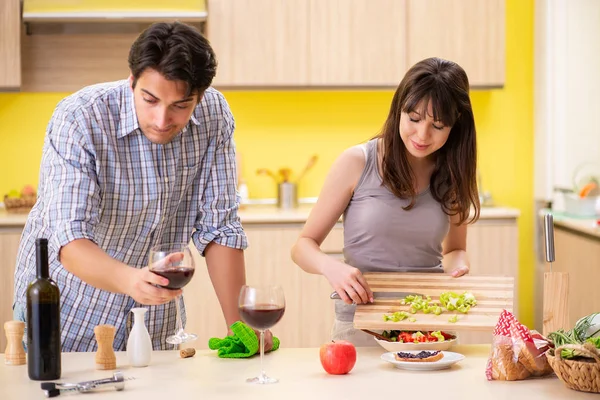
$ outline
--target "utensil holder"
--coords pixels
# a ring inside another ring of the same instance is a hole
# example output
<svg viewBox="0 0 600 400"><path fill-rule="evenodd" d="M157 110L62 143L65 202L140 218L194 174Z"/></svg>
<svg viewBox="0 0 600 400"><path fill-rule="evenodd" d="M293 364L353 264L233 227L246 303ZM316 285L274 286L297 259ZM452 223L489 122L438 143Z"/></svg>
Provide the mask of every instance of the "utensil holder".
<svg viewBox="0 0 600 400"><path fill-rule="evenodd" d="M278 184L278 189L277 206L281 209L290 209L294 208L298 206L297 191L297 186L295 183L287 182L283 182Z"/></svg>

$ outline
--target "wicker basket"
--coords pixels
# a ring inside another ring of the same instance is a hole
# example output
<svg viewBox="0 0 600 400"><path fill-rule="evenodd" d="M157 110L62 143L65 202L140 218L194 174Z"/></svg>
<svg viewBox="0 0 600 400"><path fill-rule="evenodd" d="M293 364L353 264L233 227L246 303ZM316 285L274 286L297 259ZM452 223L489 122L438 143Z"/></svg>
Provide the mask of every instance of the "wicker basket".
<svg viewBox="0 0 600 400"><path fill-rule="evenodd" d="M11 198L5 195L4 198L4 206L7 212L12 213L29 213L36 202L37 196L33 195L23 196L19 198Z"/></svg>
<svg viewBox="0 0 600 400"><path fill-rule="evenodd" d="M552 348L546 353L548 361L553 370L560 380L563 381L568 388L575 390L587 392L600 393L600 350L596 349L590 342L583 345L567 345L561 346L554 350ZM574 349L590 358L571 360L561 358L561 349Z"/></svg>

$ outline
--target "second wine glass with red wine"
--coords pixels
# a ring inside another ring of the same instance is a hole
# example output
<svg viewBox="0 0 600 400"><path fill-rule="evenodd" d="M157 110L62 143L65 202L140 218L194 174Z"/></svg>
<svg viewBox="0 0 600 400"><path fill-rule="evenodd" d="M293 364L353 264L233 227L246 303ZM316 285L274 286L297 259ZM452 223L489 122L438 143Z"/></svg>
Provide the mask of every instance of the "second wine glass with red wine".
<svg viewBox="0 0 600 400"><path fill-rule="evenodd" d="M260 331L260 354L261 372L257 377L246 379L250 383L266 384L278 382L278 379L266 376L263 366L264 350L264 331L274 326L282 317L285 311L285 300L282 288L276 284L269 286L243 286L240 293L239 300L239 311L242 321L254 329Z"/></svg>
<svg viewBox="0 0 600 400"><path fill-rule="evenodd" d="M170 243L166 244L160 244L151 248L149 258L149 270L169 280L168 284L162 287L173 290L180 289L187 285L193 277L195 269L195 263L187 243ZM176 307L176 331L174 335L168 337L166 341L171 344L179 344L191 341L197 339L197 335L190 333L185 333L183 327L179 302L180 298L175 299Z"/></svg>

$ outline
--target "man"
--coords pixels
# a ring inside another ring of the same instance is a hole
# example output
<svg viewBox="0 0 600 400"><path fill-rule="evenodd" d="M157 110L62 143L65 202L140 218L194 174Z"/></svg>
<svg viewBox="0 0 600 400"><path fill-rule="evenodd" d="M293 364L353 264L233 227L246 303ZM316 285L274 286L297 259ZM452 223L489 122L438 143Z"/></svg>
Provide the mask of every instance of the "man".
<svg viewBox="0 0 600 400"><path fill-rule="evenodd" d="M15 319L25 320L27 284L35 279L35 238L49 238L50 274L61 290L61 335L63 351L94 351L96 347L93 329L97 324L111 324L117 328L113 348L123 350L128 336L127 320L130 309L142 305L148 308L148 328L155 349L167 349L166 338L175 331L175 300L182 291L159 288L169 281L149 271L147 265L150 247L159 243L192 241L204 257L228 327L239 318L236 299L245 280L243 251L248 244L237 214L235 150L233 140L234 120L224 97L210 86L216 71L215 56L207 40L193 28L179 23L157 23L145 30L132 45L129 56L130 76L128 80L89 86L62 100L58 105L47 128L40 171L39 197L28 218L21 240L15 274Z"/></svg>

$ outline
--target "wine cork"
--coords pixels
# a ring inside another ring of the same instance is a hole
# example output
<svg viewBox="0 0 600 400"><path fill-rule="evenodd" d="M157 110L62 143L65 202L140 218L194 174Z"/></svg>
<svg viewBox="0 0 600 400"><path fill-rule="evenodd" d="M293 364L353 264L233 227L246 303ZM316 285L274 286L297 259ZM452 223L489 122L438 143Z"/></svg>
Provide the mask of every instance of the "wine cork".
<svg viewBox="0 0 600 400"><path fill-rule="evenodd" d="M26 356L22 342L25 328L25 323L21 321L7 321L4 325L5 333L7 340L7 346L5 352L5 364L14 366L18 365L22 365L26 363Z"/></svg>
<svg viewBox="0 0 600 400"><path fill-rule="evenodd" d="M180 357L182 358L186 358L193 357L195 354L196 353L195 348L188 348L184 349L181 349L180 352Z"/></svg>
<svg viewBox="0 0 600 400"><path fill-rule="evenodd" d="M94 328L98 349L95 356L96 369L101 370L109 370L116 369L116 356L113 349L113 343L115 335L115 327L111 325L99 325Z"/></svg>

